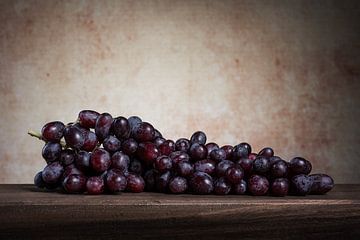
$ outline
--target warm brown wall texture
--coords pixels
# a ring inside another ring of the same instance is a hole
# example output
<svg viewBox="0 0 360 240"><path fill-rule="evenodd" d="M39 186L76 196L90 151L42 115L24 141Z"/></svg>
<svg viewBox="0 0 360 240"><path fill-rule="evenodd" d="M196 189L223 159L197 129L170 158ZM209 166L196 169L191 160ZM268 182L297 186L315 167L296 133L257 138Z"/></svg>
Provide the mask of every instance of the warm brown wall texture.
<svg viewBox="0 0 360 240"><path fill-rule="evenodd" d="M136 114L151 122L169 138L189 137L193 131L200 129L206 132L210 141L216 141L220 144L234 144L247 140L256 151L265 146L272 146L277 154L287 159L300 155L312 161L315 172L325 172L333 176L337 183L360 183L360 130L359 126L360 110L360 1L209 1L202 0L184 1L28 1L0 0L0 104L1 110L0 133L0 183L31 183L35 173L45 165L41 157L42 143L25 135L29 128L37 130L46 122L52 120L73 121L80 109L95 109L101 112L107 111L115 115L129 116Z"/></svg>

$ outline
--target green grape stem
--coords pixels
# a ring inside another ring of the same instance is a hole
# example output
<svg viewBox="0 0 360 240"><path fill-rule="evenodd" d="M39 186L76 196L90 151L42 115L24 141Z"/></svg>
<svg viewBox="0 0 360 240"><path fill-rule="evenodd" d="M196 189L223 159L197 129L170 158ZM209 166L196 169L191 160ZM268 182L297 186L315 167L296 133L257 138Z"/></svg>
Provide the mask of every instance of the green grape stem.
<svg viewBox="0 0 360 240"><path fill-rule="evenodd" d="M45 141L42 137L41 133L31 130L29 130L28 133L29 135L43 141ZM65 141L61 140L60 143L62 146L62 147L66 148L66 144Z"/></svg>

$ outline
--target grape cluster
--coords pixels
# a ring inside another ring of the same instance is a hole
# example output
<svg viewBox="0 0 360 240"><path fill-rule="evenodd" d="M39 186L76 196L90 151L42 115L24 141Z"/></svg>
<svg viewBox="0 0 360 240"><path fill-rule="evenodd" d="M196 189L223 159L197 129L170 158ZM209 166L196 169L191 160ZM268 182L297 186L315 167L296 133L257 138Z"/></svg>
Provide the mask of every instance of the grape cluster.
<svg viewBox="0 0 360 240"><path fill-rule="evenodd" d="M85 193L89 194L114 193L125 191L136 193L146 191L150 191L179 194L183 193L224 195L229 194L241 194L283 196L289 195L324 194L332 189L334 185L333 179L325 174L310 174L313 165L307 160L300 157L295 157L288 162L275 155L273 149L268 147L264 148L259 153L253 153L250 145L244 142L234 146L228 145L220 147L214 142L207 143L207 138L204 132L200 131L194 132L190 139L181 138L176 141L164 138L161 133L150 124L135 116L129 118L121 117L114 118L108 113L100 113L90 110L84 110L79 113L77 121L66 125L59 121L49 122L42 128L41 133L28 133L46 142L42 150L42 156L47 164L44 169L35 175L34 182L37 187L53 190L60 189L67 193Z"/></svg>

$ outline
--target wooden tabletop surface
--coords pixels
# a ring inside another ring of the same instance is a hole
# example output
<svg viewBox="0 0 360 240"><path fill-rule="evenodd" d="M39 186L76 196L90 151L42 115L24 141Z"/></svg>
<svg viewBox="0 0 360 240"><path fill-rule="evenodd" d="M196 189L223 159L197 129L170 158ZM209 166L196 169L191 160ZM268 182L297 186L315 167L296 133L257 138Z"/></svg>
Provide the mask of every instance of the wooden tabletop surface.
<svg viewBox="0 0 360 240"><path fill-rule="evenodd" d="M53 192L45 192L32 185L0 185L0 239L24 239L28 238L45 239L97 239L101 237L109 239L157 239L161 238L180 239L222 239L226 238L239 239L323 239L360 239L360 185L336 185L332 191L325 195L311 195L304 197L291 196L280 198L266 196L262 197L229 195L225 196L205 195L178 195L154 193L123 193L116 195L70 195Z"/></svg>

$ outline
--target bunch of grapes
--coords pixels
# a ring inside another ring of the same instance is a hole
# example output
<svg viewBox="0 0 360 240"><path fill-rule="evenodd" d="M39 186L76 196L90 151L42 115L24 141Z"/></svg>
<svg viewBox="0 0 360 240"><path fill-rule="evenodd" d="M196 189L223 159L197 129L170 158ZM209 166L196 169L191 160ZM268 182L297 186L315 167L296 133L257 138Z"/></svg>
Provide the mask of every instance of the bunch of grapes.
<svg viewBox="0 0 360 240"><path fill-rule="evenodd" d="M250 145L244 142L234 146L228 145L220 147L214 142L206 143L208 137L201 131L194 132L190 139L181 138L176 141L164 138L161 133L150 124L135 116L129 118L121 117L114 118L108 113L100 113L90 110L84 110L79 113L77 122L66 125L59 121L49 122L42 128L41 133L29 132L29 134L46 142L42 150L42 155L47 164L44 169L35 175L34 182L37 187L50 190L59 189L67 193L85 193L90 194L115 193L125 191L137 193L147 191L179 194L183 193L224 195L229 194L241 194L283 196L289 195L324 194L332 189L334 185L333 179L325 174L310 174L313 165L307 160L300 157L295 157L288 162L275 155L273 149L268 147L264 148L258 153L253 153Z"/></svg>

